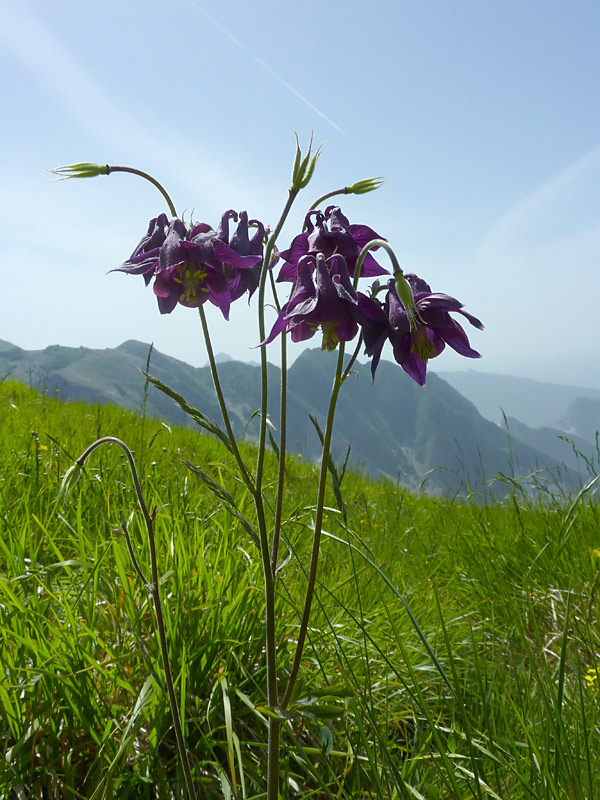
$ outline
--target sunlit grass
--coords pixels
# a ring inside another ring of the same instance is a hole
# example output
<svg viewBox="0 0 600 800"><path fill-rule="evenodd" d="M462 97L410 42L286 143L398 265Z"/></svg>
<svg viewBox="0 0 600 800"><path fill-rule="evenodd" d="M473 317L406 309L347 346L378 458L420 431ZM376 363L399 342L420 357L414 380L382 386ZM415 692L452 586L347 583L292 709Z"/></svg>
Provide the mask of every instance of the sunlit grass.
<svg viewBox="0 0 600 800"><path fill-rule="evenodd" d="M149 505L159 506L157 536L171 655L195 780L202 796L259 797L265 786L266 718L262 580L258 553L247 530L182 462L197 464L231 492L240 513L252 519L252 505L223 448L209 438L114 408L58 403L12 382L0 383L0 659L0 796L20 798L182 797L183 785L163 682L150 598L131 566L120 524L137 506L121 451L108 447L94 454L67 505L57 500L62 475L88 444L100 435L120 435L135 452ZM600 524L594 484L570 508L570 500L534 499L507 483L507 502L484 505L411 495L391 483L375 483L347 473L343 481L344 514L331 493L318 586L302 673L284 730L282 768L290 796L336 798L475 798L583 800L600 796L600 627L598 623ZM277 612L279 666L282 684L292 654L308 553L317 479L310 466L290 457ZM144 530L135 513L130 529L142 566L149 564ZM275 459L267 472L275 481Z"/></svg>

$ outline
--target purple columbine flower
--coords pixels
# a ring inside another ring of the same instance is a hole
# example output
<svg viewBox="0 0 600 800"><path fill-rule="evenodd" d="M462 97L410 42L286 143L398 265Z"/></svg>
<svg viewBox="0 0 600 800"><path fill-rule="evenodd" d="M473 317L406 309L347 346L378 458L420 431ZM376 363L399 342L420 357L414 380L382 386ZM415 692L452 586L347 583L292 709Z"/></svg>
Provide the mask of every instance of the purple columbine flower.
<svg viewBox="0 0 600 800"><path fill-rule="evenodd" d="M252 294L257 284L256 269L262 260L262 241L265 226L253 220L258 229L252 240L248 234L248 215L242 211L237 229L229 242L229 220L238 220L237 212L230 210L223 214L217 232L205 223L199 223L189 229L182 220L175 218L169 224L164 214L151 221L148 232L129 259L117 270L130 274L143 274L147 285L154 278L153 288L161 314L170 313L178 303L187 307L198 307L208 300L219 307L225 319L229 318L230 304L247 290ZM251 273L247 278L243 273Z"/></svg>
<svg viewBox="0 0 600 800"><path fill-rule="evenodd" d="M388 292L384 304L359 293L358 312L365 343L365 353L372 357L371 371L374 378L385 340L390 340L396 362L421 386L425 384L427 362L441 353L447 344L460 354L470 358L480 358L480 354L470 347L467 335L461 326L450 316L450 312L460 313L473 325L482 331L483 325L479 320L464 310L462 304L456 299L444 294L432 293L430 287L424 280L413 274L406 274L405 277L412 289L414 297L414 308L407 312L398 297L394 279L388 280Z"/></svg>
<svg viewBox="0 0 600 800"><path fill-rule="evenodd" d="M229 288L232 302L247 292L249 300L257 288L259 284L263 260L263 251L265 227L259 220L248 220L247 211L241 211L239 217L239 223L229 243L230 249L241 256L253 256L259 259L249 268L232 267L229 272ZM256 229L251 239L249 235L249 228L252 224ZM217 239L227 242L228 238L217 232Z"/></svg>
<svg viewBox="0 0 600 800"><path fill-rule="evenodd" d="M304 226L307 231L296 236L289 249L279 254L284 263L276 280L295 282L300 259L306 255L316 255L320 253L327 259L335 254L340 254L345 258L349 275L353 278L357 260L361 250L369 241L382 238L370 227L363 225L351 225L338 206L329 206L324 213L317 211L310 211L306 216ZM364 259L361 270L361 277L372 277L390 273L379 265L369 251Z"/></svg>
<svg viewBox="0 0 600 800"><path fill-rule="evenodd" d="M128 260L120 267L112 271L121 271L131 275L143 274L146 286L150 281L159 262L160 249L165 241L169 224L167 216L163 213L150 221L147 234L141 240Z"/></svg>
<svg viewBox="0 0 600 800"><path fill-rule="evenodd" d="M349 277L346 261L342 255L336 253L326 260L322 252L315 255L304 255L298 261L296 284L291 298L282 308L268 337L262 344L266 345L272 341L284 330L289 331L293 342L304 341L312 337L320 327L323 335L322 349L334 350L339 341L348 341L354 338L358 331L356 312L358 305L358 295L353 287Z"/></svg>

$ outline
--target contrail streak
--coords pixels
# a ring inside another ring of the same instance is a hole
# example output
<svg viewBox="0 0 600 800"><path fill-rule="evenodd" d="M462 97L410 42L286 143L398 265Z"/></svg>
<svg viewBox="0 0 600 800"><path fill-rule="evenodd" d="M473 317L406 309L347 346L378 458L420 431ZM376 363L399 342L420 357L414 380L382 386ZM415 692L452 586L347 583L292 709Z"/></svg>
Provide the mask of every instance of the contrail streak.
<svg viewBox="0 0 600 800"><path fill-rule="evenodd" d="M236 37L231 33L220 23L203 9L195 0L188 1L215 27L280 83L298 98L307 106L339 132L345 136L345 132L341 128L284 79L268 64L250 50Z"/></svg>

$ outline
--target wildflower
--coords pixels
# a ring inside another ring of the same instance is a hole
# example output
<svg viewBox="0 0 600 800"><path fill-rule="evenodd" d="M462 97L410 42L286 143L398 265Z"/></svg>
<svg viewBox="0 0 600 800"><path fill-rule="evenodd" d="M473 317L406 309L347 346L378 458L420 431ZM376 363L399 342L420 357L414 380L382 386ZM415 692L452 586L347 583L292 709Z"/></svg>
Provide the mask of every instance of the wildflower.
<svg viewBox="0 0 600 800"><path fill-rule="evenodd" d="M116 270L135 275L142 274L147 286L151 279L159 261L160 248L165 241L169 224L167 216L163 213L150 221L147 234L142 239L128 260Z"/></svg>
<svg viewBox="0 0 600 800"><path fill-rule="evenodd" d="M265 231L264 225L257 220L248 220L247 211L242 211L239 216L240 220L229 244L230 249L241 256L257 256L258 260L250 268L244 267L235 267L231 269L229 277L229 287L232 302L240 297L247 291L249 299L259 285L263 256L263 243ZM227 242L226 233L217 231L217 240ZM250 240L249 234L249 225L253 225L257 229Z"/></svg>
<svg viewBox="0 0 600 800"><path fill-rule="evenodd" d="M278 281L296 281L299 261L305 255L316 255L320 253L327 259L338 253L345 258L349 275L353 276L359 254L365 244L373 240L383 238L366 225L351 225L338 206L329 206L324 213L314 210L307 214L304 225L307 231L296 236L289 249L280 254L281 259L285 262L280 271ZM361 277L373 277L389 273L379 265L369 251L362 264Z"/></svg>
<svg viewBox="0 0 600 800"><path fill-rule="evenodd" d="M584 676L585 685L590 689L599 689L598 681L599 675L597 668L589 668Z"/></svg>
<svg viewBox="0 0 600 800"><path fill-rule="evenodd" d="M283 307L268 337L262 344L268 344L284 330L290 331L293 342L304 341L312 337L320 327L323 334L322 349L334 350L339 341L348 341L354 338L358 331L356 312L358 304L358 296L350 280L345 258L340 254L334 254L327 261L321 252L316 255L304 255L299 260L297 270L297 281L291 298Z"/></svg>
<svg viewBox="0 0 600 800"><path fill-rule="evenodd" d="M374 378L385 340L390 339L395 360L419 385L425 385L427 362L441 353L447 344L460 354L470 358L479 358L480 354L470 347L467 335L461 326L450 316L450 312L457 312L466 317L470 323L479 329L483 329L482 323L472 315L462 310L462 304L456 299L442 293L432 293L430 287L424 280L413 274L405 274L413 293L415 306L407 311L399 298L394 279L388 280L388 291L384 305L359 293L359 319L363 332L366 354L372 356L371 372Z"/></svg>
<svg viewBox="0 0 600 800"><path fill-rule="evenodd" d="M208 300L218 307L228 320L230 303L247 291L252 294L258 283L264 231L262 224L253 220L258 230L251 240L248 234L248 217L246 212L241 212L237 229L229 242L229 220L238 220L238 214L232 210L224 212L216 232L207 223L198 223L189 229L181 219L175 218L168 222L164 214L151 221L146 235L141 241L130 258L117 270L130 274L142 274L147 286L154 277L154 290L161 314L170 313L179 302L183 306L196 308Z"/></svg>

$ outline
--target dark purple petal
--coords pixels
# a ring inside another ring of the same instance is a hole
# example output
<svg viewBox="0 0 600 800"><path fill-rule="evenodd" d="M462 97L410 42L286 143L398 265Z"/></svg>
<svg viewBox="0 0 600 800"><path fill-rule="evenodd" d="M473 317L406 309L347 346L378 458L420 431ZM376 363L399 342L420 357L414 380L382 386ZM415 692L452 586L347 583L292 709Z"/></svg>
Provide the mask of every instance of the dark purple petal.
<svg viewBox="0 0 600 800"><path fill-rule="evenodd" d="M308 340L314 336L317 330L317 326L311 323L305 321L301 321L294 324L290 329L291 340L295 343Z"/></svg>
<svg viewBox="0 0 600 800"><path fill-rule="evenodd" d="M220 265L216 257L215 259L214 245L217 241L213 232L208 235L201 234L195 237L195 241L182 241L181 246L184 253L184 261L194 264L201 264L216 268Z"/></svg>
<svg viewBox="0 0 600 800"><path fill-rule="evenodd" d="M297 278L298 266L297 262L284 262L279 272L276 282L290 282L295 283Z"/></svg>
<svg viewBox="0 0 600 800"><path fill-rule="evenodd" d="M238 220L238 214L233 210L231 209L224 212L222 216L216 232L216 237L221 241L227 243L229 242L229 221L232 219L236 221Z"/></svg>
<svg viewBox="0 0 600 800"><path fill-rule="evenodd" d="M428 283L415 274L413 273L406 273L404 276L409 283L414 294L417 294L422 292L427 293L431 293L431 289Z"/></svg>
<svg viewBox="0 0 600 800"><path fill-rule="evenodd" d="M177 264L182 264L185 260L185 252L182 246L182 242L186 235L186 231L184 223L178 219L173 219L170 224L169 231L163 244L160 250L159 263L159 271L163 271Z"/></svg>
<svg viewBox="0 0 600 800"><path fill-rule="evenodd" d="M282 260L291 264L297 264L300 258L308 253L308 234L304 233L301 233L294 238L291 244L290 248L280 253L280 256Z"/></svg>
<svg viewBox="0 0 600 800"><path fill-rule="evenodd" d="M165 240L166 236L166 229L169 224L166 214L163 213L156 218L152 219L149 224L147 233L142 239L126 263L127 263L139 256L161 247Z"/></svg>
<svg viewBox="0 0 600 800"><path fill-rule="evenodd" d="M210 239L217 234L207 223L197 223L190 232L189 237L190 241L195 241L197 237L201 240L205 239L207 234L210 234Z"/></svg>
<svg viewBox="0 0 600 800"><path fill-rule="evenodd" d="M401 362L398 362L404 371L420 386L424 386L426 382L426 376L427 362L420 359L412 353L409 358Z"/></svg>
<svg viewBox="0 0 600 800"><path fill-rule="evenodd" d="M170 295L166 297L157 296L157 301L160 314L167 314L172 312L176 306L178 301L175 295Z"/></svg>
<svg viewBox="0 0 600 800"><path fill-rule="evenodd" d="M324 218L330 222L330 227L332 231L341 229L344 230L349 230L350 226L349 221L341 211L340 207L335 205L330 205L325 210Z"/></svg>
<svg viewBox="0 0 600 800"><path fill-rule="evenodd" d="M376 277L390 274L388 270L382 267L374 258L369 250L365 256L361 268L360 277ZM355 263L357 259L354 259L354 265Z"/></svg>
<svg viewBox="0 0 600 800"><path fill-rule="evenodd" d="M471 348L467 335L463 329L456 321L452 320L452 327L436 329L437 334L452 348L461 355L471 358L480 358L481 354Z"/></svg>
<svg viewBox="0 0 600 800"><path fill-rule="evenodd" d="M348 228L359 250L360 251L368 243L376 239L381 239L384 241L388 240L381 236L371 228L368 226L360 224L352 224ZM379 246L373 248L373 250L379 249Z"/></svg>
<svg viewBox="0 0 600 800"><path fill-rule="evenodd" d="M214 253L216 258L221 262L226 264L235 269L249 269L262 260L262 255L240 255L236 252L228 245L215 238L214 243Z"/></svg>
<svg viewBox="0 0 600 800"><path fill-rule="evenodd" d="M208 298L211 303L220 309L225 320L229 322L229 314L231 302L231 296L229 291L218 293L209 290Z"/></svg>

